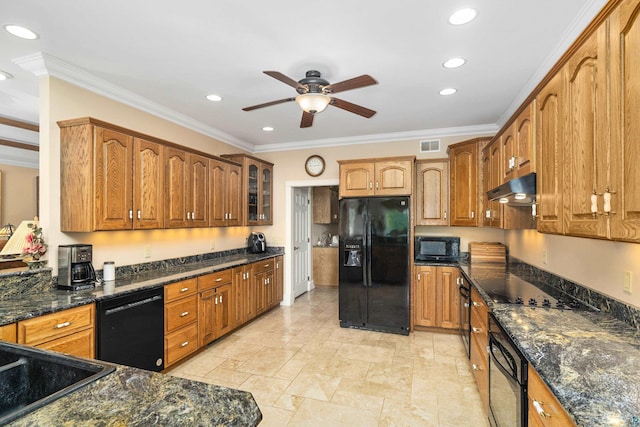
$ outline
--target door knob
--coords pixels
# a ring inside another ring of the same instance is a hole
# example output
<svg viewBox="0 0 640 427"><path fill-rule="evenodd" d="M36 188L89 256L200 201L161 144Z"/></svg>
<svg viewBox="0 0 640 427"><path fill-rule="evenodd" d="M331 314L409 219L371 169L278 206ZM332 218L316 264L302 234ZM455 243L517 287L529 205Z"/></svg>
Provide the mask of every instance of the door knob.
<svg viewBox="0 0 640 427"><path fill-rule="evenodd" d="M296 246L295 245L293 249L296 250L298 250L300 248Z"/></svg>

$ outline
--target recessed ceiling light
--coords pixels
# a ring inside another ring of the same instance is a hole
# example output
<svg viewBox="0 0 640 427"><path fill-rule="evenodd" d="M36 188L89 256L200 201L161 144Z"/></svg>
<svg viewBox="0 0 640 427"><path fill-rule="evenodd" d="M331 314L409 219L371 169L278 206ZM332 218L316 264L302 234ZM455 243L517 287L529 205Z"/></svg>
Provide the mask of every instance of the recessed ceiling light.
<svg viewBox="0 0 640 427"><path fill-rule="evenodd" d="M461 9L455 12L450 16L449 20L450 24L455 25L462 25L467 23L473 20L476 16L476 10L469 8L464 8L466 9Z"/></svg>
<svg viewBox="0 0 640 427"><path fill-rule="evenodd" d="M27 28L21 26L9 24L4 26L5 30L9 32L9 33L13 35L24 39L33 40L38 38L37 34Z"/></svg>
<svg viewBox="0 0 640 427"><path fill-rule="evenodd" d="M446 88L439 91L440 96L441 95L446 96L455 94L457 91L457 89L453 88Z"/></svg>
<svg viewBox="0 0 640 427"><path fill-rule="evenodd" d="M264 131L269 132L274 131L274 128L270 126L266 126L261 129Z"/></svg>
<svg viewBox="0 0 640 427"><path fill-rule="evenodd" d="M221 96L214 94L209 94L211 95L207 95L206 98L211 101L217 102L222 100L223 99Z"/></svg>
<svg viewBox="0 0 640 427"><path fill-rule="evenodd" d="M10 73L5 72L1 70L0 71L0 81L10 79L13 77Z"/></svg>
<svg viewBox="0 0 640 427"><path fill-rule="evenodd" d="M465 64L466 60L463 58L451 58L443 63L443 67L448 68L450 69L459 67Z"/></svg>

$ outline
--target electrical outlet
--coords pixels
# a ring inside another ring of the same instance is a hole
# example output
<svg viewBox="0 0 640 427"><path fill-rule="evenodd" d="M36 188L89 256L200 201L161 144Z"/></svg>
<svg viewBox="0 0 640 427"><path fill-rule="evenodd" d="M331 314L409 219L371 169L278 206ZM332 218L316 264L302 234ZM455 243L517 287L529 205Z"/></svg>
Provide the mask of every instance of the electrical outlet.
<svg viewBox="0 0 640 427"><path fill-rule="evenodd" d="M632 275L631 271L625 271L624 274L623 285L623 289L625 293L631 294L632 292Z"/></svg>
<svg viewBox="0 0 640 427"><path fill-rule="evenodd" d="M213 251L215 250L215 242L214 240L210 240L210 250Z"/></svg>
<svg viewBox="0 0 640 427"><path fill-rule="evenodd" d="M145 245L144 248L144 258L150 258L151 256L151 246L149 245Z"/></svg>
<svg viewBox="0 0 640 427"><path fill-rule="evenodd" d="M543 264L548 264L548 251L545 249L543 252Z"/></svg>

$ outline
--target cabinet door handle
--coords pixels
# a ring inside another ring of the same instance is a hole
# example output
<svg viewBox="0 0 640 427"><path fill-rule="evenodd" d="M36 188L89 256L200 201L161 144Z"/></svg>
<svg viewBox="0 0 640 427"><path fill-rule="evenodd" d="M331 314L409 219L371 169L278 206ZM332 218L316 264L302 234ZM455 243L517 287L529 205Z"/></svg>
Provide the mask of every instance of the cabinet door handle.
<svg viewBox="0 0 640 427"><path fill-rule="evenodd" d="M543 406L542 408L543 403L538 401L534 399L533 401L533 405L536 410L536 411L540 417L544 419L552 417L550 413L544 411Z"/></svg>
<svg viewBox="0 0 640 427"><path fill-rule="evenodd" d="M418 273L417 278L418 281L422 280L421 279L421 275L422 274Z"/></svg>
<svg viewBox="0 0 640 427"><path fill-rule="evenodd" d="M480 307L484 305L476 301L473 301L473 306L476 307Z"/></svg>
<svg viewBox="0 0 640 427"><path fill-rule="evenodd" d="M447 211L445 210L444 212L443 219L446 220L447 218Z"/></svg>
<svg viewBox="0 0 640 427"><path fill-rule="evenodd" d="M379 189L379 181L376 181L376 189Z"/></svg>
<svg viewBox="0 0 640 427"><path fill-rule="evenodd" d="M223 302L223 298L222 295L220 295L219 300L220 304L224 303Z"/></svg>
<svg viewBox="0 0 640 427"><path fill-rule="evenodd" d="M178 316L183 317L184 317L188 315L189 315L189 311L184 311L186 312L183 312Z"/></svg>
<svg viewBox="0 0 640 427"><path fill-rule="evenodd" d="M188 345L189 343L189 341L186 341L180 344L180 348L182 348Z"/></svg>
<svg viewBox="0 0 640 427"><path fill-rule="evenodd" d="M73 323L70 321L66 321L68 322L65 322L58 324L54 326L54 329L59 329L67 327L71 325Z"/></svg>
<svg viewBox="0 0 640 427"><path fill-rule="evenodd" d="M475 212L473 211L471 211L471 219L474 219L475 217Z"/></svg>
<svg viewBox="0 0 640 427"><path fill-rule="evenodd" d="M140 220L141 218L141 210L138 209L137 212L137 219Z"/></svg>
<svg viewBox="0 0 640 427"><path fill-rule="evenodd" d="M483 329L481 328L473 327L472 330L474 333L482 333L483 331Z"/></svg>
<svg viewBox="0 0 640 427"><path fill-rule="evenodd" d="M132 220L133 218L133 211L131 208L129 211L129 219Z"/></svg>
<svg viewBox="0 0 640 427"><path fill-rule="evenodd" d="M215 300L215 305L219 304L218 303L218 298L216 295Z"/></svg>
<svg viewBox="0 0 640 427"><path fill-rule="evenodd" d="M192 219L190 217L190 213L191 212L187 211L186 216L187 216L187 220L188 220Z"/></svg>
<svg viewBox="0 0 640 427"><path fill-rule="evenodd" d="M372 189L373 189L373 184L370 180L370 183L369 188Z"/></svg>

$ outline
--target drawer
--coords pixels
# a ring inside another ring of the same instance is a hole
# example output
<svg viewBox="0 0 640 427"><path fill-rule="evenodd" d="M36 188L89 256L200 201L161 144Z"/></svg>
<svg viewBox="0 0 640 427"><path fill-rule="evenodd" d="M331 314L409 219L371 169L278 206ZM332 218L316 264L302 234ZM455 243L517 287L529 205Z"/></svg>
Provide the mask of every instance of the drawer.
<svg viewBox="0 0 640 427"><path fill-rule="evenodd" d="M485 301L474 287L472 287L471 295L472 313L476 310L478 317L482 323L486 330L489 309Z"/></svg>
<svg viewBox="0 0 640 427"><path fill-rule="evenodd" d="M197 324L194 323L175 332L165 336L165 368L194 352L198 349L198 335Z"/></svg>
<svg viewBox="0 0 640 427"><path fill-rule="evenodd" d="M209 274L198 277L197 281L197 285L198 291L201 291L213 288L222 284L231 283L232 279L232 269L225 270Z"/></svg>
<svg viewBox="0 0 640 427"><path fill-rule="evenodd" d="M471 336L477 336L480 338L484 337L485 342L488 338L487 321L487 312L484 313L484 318L481 317L482 310L472 309L471 311L470 328Z"/></svg>
<svg viewBox="0 0 640 427"><path fill-rule="evenodd" d="M563 408L553 393L539 376L533 367L529 364L528 375L529 425L535 426L537 425L547 427L575 426L576 424Z"/></svg>
<svg viewBox="0 0 640 427"><path fill-rule="evenodd" d="M165 303L164 310L164 317L165 333L172 332L181 327L197 320L197 295L193 295L193 296L181 299L177 301L169 303Z"/></svg>
<svg viewBox="0 0 640 427"><path fill-rule="evenodd" d="M17 343L17 323L13 323L8 325L0 326L0 340L13 343Z"/></svg>
<svg viewBox="0 0 640 427"><path fill-rule="evenodd" d="M94 304L90 304L83 306L74 308L38 317L18 322L18 343L30 345L34 346L49 341L89 328L94 328L95 308Z"/></svg>
<svg viewBox="0 0 640 427"><path fill-rule="evenodd" d="M95 336L93 328L74 333L36 346L36 347L76 356L80 357L91 358L95 358L94 349Z"/></svg>
<svg viewBox="0 0 640 427"><path fill-rule="evenodd" d="M196 294L197 290L197 281L195 278L171 284L164 287L164 299L165 303L184 297Z"/></svg>
<svg viewBox="0 0 640 427"><path fill-rule="evenodd" d="M254 263L252 265L254 269L254 274L256 274L272 270L274 269L274 263L275 265L274 258Z"/></svg>
<svg viewBox="0 0 640 427"><path fill-rule="evenodd" d="M470 360L472 371L476 380L478 388L485 410L488 409L489 378L488 367L487 342L486 337L483 341L479 335L472 335L470 345Z"/></svg>

